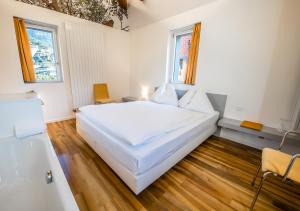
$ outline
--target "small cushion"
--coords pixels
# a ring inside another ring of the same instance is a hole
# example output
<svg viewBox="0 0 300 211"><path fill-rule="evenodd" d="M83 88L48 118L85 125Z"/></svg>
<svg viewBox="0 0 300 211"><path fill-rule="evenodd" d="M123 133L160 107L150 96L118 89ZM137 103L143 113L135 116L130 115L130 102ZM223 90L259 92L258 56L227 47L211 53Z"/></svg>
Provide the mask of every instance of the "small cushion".
<svg viewBox="0 0 300 211"><path fill-rule="evenodd" d="M284 176L285 173L289 163L292 158L292 156L288 154L284 153L280 151L268 148L264 148L262 154L262 170L263 172L270 171L276 173L281 176ZM297 158L289 173L288 178L299 183L300 183L300 159L298 158Z"/></svg>
<svg viewBox="0 0 300 211"><path fill-rule="evenodd" d="M172 85L168 84L165 84L161 86L156 90L151 99L151 101L162 104L166 104L176 106L178 106L178 100L177 95L175 89Z"/></svg>
<svg viewBox="0 0 300 211"><path fill-rule="evenodd" d="M194 86L193 88L190 88L182 97L179 101L178 103L179 107L182 107L183 108L188 105L195 94L197 90Z"/></svg>
<svg viewBox="0 0 300 211"><path fill-rule="evenodd" d="M115 101L109 98L106 99L98 99L94 100L97 101L95 102L101 104L112 103Z"/></svg>
<svg viewBox="0 0 300 211"><path fill-rule="evenodd" d="M262 130L263 126L263 124L255 122L245 120L241 122L240 126L246 128L255 130L260 131Z"/></svg>
<svg viewBox="0 0 300 211"><path fill-rule="evenodd" d="M186 109L200 112L207 113L213 113L214 111L214 109L212 105L205 92L199 88L197 88L194 93L190 94L191 96L191 98L187 104L183 106L182 107ZM190 93L185 93L188 94Z"/></svg>

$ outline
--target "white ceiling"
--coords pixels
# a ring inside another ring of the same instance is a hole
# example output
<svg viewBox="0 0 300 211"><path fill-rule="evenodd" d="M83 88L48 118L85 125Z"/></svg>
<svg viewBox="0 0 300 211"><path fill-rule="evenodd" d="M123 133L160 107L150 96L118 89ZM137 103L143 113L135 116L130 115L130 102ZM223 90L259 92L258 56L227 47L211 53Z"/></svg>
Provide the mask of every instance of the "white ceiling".
<svg viewBox="0 0 300 211"><path fill-rule="evenodd" d="M129 23L132 28L138 28L164 19L184 12L206 4L211 2L213 0L143 0L145 1L137 0L129 0L129 11L128 9L129 17Z"/></svg>

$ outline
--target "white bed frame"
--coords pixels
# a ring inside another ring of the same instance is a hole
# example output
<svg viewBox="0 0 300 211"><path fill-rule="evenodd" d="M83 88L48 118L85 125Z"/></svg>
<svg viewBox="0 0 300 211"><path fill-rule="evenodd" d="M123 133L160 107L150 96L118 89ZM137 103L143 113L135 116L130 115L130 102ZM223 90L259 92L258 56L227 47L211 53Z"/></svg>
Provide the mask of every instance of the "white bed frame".
<svg viewBox="0 0 300 211"><path fill-rule="evenodd" d="M142 174L136 175L130 171L121 164L109 153L96 142L100 139L103 140L105 139L109 141L109 137L106 136L105 133L97 128L88 121L85 118L81 113L76 113L76 126L78 134L91 146L94 150L114 171L130 188L135 194L138 194L151 184L191 152L198 146L202 143L216 131L217 127L209 127L201 133L196 136L192 139L189 139L184 147L181 148L172 155L159 164L148 170Z"/></svg>
<svg viewBox="0 0 300 211"><path fill-rule="evenodd" d="M127 185L133 192L137 195L156 180L180 161L202 143L209 137L216 132L217 128L216 126L210 126L204 130L200 133L196 135L191 139L189 138L186 145L178 150L172 155L157 165L152 168L141 174L137 175L133 173L126 168L115 159L103 148L98 143L97 145L97 140L110 140L106 133L102 131L91 123L90 123L80 112L76 114L76 127L79 134L95 151L114 171ZM224 112L227 97L226 95L208 94L208 96L215 110L219 111L221 118ZM177 93L180 98L184 93Z"/></svg>

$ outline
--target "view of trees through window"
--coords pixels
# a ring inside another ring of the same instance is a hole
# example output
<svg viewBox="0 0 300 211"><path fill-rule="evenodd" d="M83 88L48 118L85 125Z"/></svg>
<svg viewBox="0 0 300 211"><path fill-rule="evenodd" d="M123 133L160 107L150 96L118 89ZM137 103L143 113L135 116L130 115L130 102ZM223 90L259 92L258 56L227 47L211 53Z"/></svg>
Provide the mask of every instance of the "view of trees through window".
<svg viewBox="0 0 300 211"><path fill-rule="evenodd" d="M192 34L190 31L189 33L179 34L181 35L176 35L175 40L176 40L175 51L174 65L173 80L175 82L182 83L185 81L187 64L188 60L190 46L192 35Z"/></svg>
<svg viewBox="0 0 300 211"><path fill-rule="evenodd" d="M54 36L52 31L43 30L38 28L28 27L27 28L27 32L29 39L31 50L32 56L35 72L36 77L36 81L58 81L59 79L58 73L57 70L57 64L55 52L54 41Z"/></svg>

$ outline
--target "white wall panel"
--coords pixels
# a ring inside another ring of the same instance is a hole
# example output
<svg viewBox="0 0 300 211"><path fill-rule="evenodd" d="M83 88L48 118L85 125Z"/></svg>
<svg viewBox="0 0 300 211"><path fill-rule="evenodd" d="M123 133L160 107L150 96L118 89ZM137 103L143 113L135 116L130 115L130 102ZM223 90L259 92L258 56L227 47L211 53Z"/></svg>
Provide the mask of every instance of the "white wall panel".
<svg viewBox="0 0 300 211"><path fill-rule="evenodd" d="M73 99L73 108L78 108L85 105L92 104L93 102L93 84L103 82L103 32L95 28L87 26L82 24L74 23L65 23L66 30L67 50L69 63L71 82L72 93Z"/></svg>

